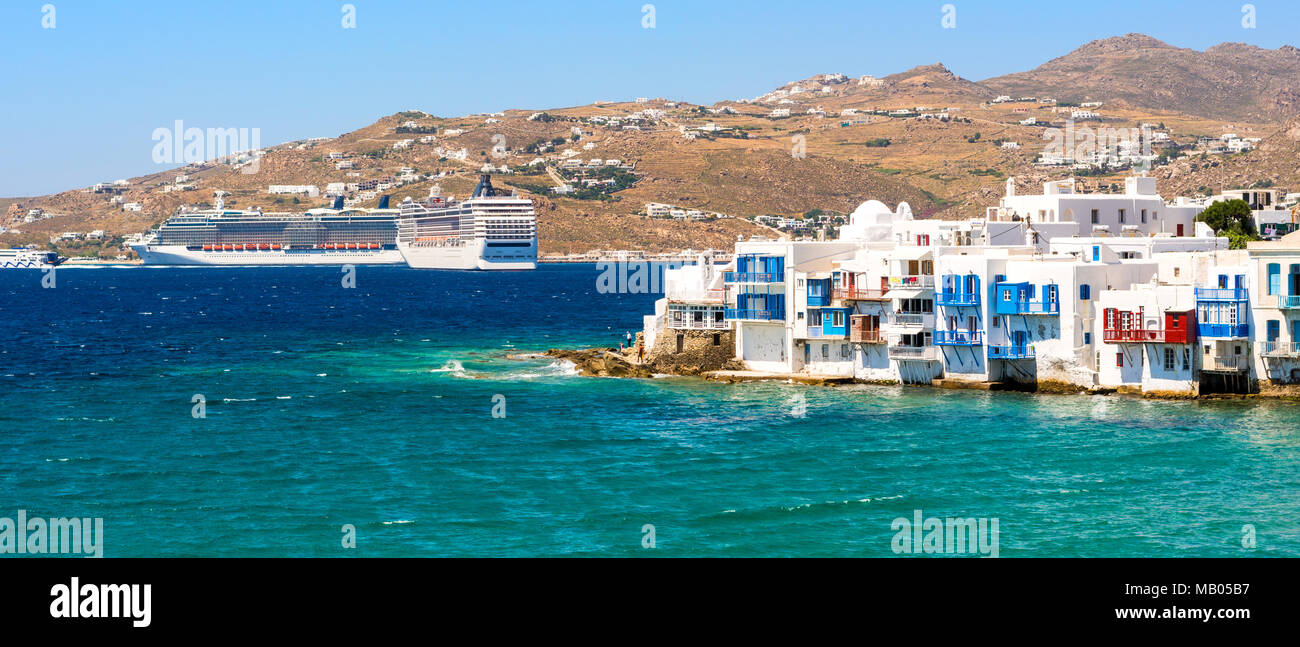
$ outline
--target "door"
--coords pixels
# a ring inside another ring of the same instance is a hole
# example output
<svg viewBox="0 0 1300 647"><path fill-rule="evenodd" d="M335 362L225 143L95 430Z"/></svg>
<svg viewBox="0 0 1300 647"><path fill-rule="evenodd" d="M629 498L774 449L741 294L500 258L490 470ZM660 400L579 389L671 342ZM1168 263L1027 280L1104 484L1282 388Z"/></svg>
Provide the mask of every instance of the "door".
<svg viewBox="0 0 1300 647"><path fill-rule="evenodd" d="M1176 236L1180 237L1184 237L1184 225L1180 223L1181 224L1177 224L1176 231Z"/></svg>
<svg viewBox="0 0 1300 647"><path fill-rule="evenodd" d="M1023 349L1027 344L1027 333L1024 331L1014 331L1012 334L1012 346L1018 348Z"/></svg>
<svg viewBox="0 0 1300 647"><path fill-rule="evenodd" d="M811 344L806 343L803 345L804 355L804 362L805 366L810 363L811 353Z"/></svg>

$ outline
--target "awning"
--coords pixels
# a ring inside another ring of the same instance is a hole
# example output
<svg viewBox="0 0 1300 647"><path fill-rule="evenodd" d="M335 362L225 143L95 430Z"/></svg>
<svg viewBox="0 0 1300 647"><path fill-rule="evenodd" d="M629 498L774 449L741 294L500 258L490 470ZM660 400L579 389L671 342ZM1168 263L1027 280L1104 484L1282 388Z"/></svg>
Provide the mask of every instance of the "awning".
<svg viewBox="0 0 1300 647"><path fill-rule="evenodd" d="M900 298L905 299L926 297L934 295L934 289L930 288L891 288L885 296L889 298Z"/></svg>
<svg viewBox="0 0 1300 647"><path fill-rule="evenodd" d="M895 249L889 254L889 258L896 260L919 260L932 254L932 248L925 246L903 246Z"/></svg>

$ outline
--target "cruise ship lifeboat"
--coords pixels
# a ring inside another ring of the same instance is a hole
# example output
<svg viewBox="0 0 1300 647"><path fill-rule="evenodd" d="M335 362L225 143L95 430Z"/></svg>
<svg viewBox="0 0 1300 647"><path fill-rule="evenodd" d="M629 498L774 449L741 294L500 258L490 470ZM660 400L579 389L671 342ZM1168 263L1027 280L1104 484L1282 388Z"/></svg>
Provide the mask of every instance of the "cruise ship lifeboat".
<svg viewBox="0 0 1300 647"><path fill-rule="evenodd" d="M232 251L234 250L234 246L230 244L226 244L224 245L223 246L223 251Z"/></svg>
<svg viewBox="0 0 1300 647"><path fill-rule="evenodd" d="M273 244L270 246L272 250L278 251L281 250L281 245L277 244Z"/></svg>
<svg viewBox="0 0 1300 647"><path fill-rule="evenodd" d="M259 250L270 250L272 245L263 243L258 245Z"/></svg>
<svg viewBox="0 0 1300 647"><path fill-rule="evenodd" d="M210 245L203 245L202 249L204 250L202 251L212 251L213 249L213 245L208 244Z"/></svg>

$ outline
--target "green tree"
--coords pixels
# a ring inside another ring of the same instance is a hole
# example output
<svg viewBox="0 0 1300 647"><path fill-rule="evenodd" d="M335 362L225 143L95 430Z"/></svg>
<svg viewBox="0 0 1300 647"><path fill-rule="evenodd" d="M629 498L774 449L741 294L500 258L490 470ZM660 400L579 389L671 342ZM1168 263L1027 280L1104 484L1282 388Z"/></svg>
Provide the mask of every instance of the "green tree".
<svg viewBox="0 0 1300 647"><path fill-rule="evenodd" d="M1246 243L1252 240L1260 240L1253 221L1253 214L1248 204L1242 200L1230 200L1226 201L1214 202L1197 216L1197 221L1206 223L1213 229L1216 235L1230 238L1230 249L1242 249L1246 247Z"/></svg>

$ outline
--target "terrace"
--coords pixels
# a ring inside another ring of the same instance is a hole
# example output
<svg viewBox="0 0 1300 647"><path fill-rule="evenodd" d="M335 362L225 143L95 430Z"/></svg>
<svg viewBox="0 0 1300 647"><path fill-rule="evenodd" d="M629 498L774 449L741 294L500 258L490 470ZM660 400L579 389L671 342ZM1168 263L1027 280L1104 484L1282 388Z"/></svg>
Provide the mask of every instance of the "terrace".
<svg viewBox="0 0 1300 647"><path fill-rule="evenodd" d="M1271 341L1263 343L1261 352L1261 356L1273 358L1300 358L1300 343Z"/></svg>
<svg viewBox="0 0 1300 647"><path fill-rule="evenodd" d="M833 298L839 300L888 300L889 289L840 288L833 289Z"/></svg>
<svg viewBox="0 0 1300 647"><path fill-rule="evenodd" d="M938 359L936 347L932 346L918 346L894 345L888 347L887 354L889 359L894 360L933 361Z"/></svg>
<svg viewBox="0 0 1300 647"><path fill-rule="evenodd" d="M784 321L784 312L781 310L767 309L739 308L727 308L724 315L726 320L759 321Z"/></svg>
<svg viewBox="0 0 1300 647"><path fill-rule="evenodd" d="M994 359L1009 360L1032 359L1036 356L1033 347L1022 345L1008 345L1006 346L988 346L988 359Z"/></svg>
<svg viewBox="0 0 1300 647"><path fill-rule="evenodd" d="M939 330L934 332L933 337L933 343L937 346L978 346L983 344L983 331L975 330L971 331L955 330Z"/></svg>

